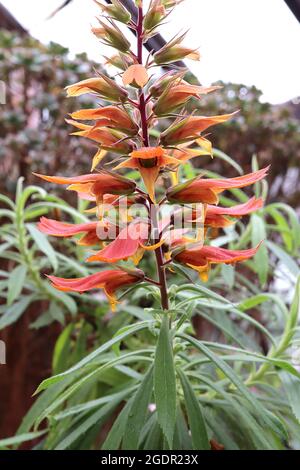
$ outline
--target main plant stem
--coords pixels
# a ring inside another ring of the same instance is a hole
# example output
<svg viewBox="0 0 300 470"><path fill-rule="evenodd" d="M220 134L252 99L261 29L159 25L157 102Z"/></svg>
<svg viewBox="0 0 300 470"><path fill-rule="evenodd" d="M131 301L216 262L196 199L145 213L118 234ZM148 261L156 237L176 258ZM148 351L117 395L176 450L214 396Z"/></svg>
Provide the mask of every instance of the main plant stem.
<svg viewBox="0 0 300 470"><path fill-rule="evenodd" d="M155 250L157 268L161 297L161 305L163 310L168 310L169 306L167 284L166 275L164 265L164 257L162 247L160 247ZM147 115L145 94L141 89L139 97L139 108L141 120L142 135L144 146L149 148L149 137ZM136 32L137 32L137 57L139 64L143 64L143 7L138 7L138 20ZM158 218L158 208L156 204L152 202L149 197L150 211L150 217L152 233L155 233L156 242L160 241Z"/></svg>

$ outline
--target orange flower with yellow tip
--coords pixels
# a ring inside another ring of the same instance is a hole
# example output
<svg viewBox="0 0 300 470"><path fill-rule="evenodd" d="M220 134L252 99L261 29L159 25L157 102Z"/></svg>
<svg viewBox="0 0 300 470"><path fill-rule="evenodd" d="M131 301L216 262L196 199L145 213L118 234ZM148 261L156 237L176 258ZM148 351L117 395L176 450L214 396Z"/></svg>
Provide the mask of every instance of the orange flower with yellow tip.
<svg viewBox="0 0 300 470"><path fill-rule="evenodd" d="M135 144L130 140L124 138L124 134L119 131L104 126L106 125L110 125L111 121L106 118L104 118L100 120L94 126L68 119L66 121L67 123L76 127L80 131L73 132L71 135L87 138L96 142L101 145L101 149L106 150L110 150L117 153L124 154L128 154L135 148ZM104 154L101 155L105 156Z"/></svg>
<svg viewBox="0 0 300 470"><path fill-rule="evenodd" d="M167 197L170 202L181 203L197 203L218 204L218 194L228 189L245 187L255 183L263 179L267 174L269 166L265 168L249 174L233 178L223 179L204 179L201 175L185 183L179 184L168 189L167 193Z"/></svg>
<svg viewBox="0 0 300 470"><path fill-rule="evenodd" d="M227 121L233 117L236 113L235 111L234 113L209 117L205 116L189 116L179 120L173 124L165 131L161 135L160 142L165 146L172 146L187 142L197 140L200 136L201 132L214 125L222 123Z"/></svg>
<svg viewBox="0 0 300 470"><path fill-rule="evenodd" d="M143 281L144 277L143 271L137 269L135 270L124 270L119 269L107 271L99 272L83 278L69 279L60 278L53 276L48 276L48 277L52 283L53 287L59 290L67 292L77 292L82 293L96 289L103 289L107 297L113 311L115 311L116 305L118 302L116 296L116 291L120 289Z"/></svg>
<svg viewBox="0 0 300 470"><path fill-rule="evenodd" d="M99 73L100 76L98 77L87 79L68 86L65 88L68 97L75 97L80 96L84 94L90 93L95 94L106 100L107 99L113 102L123 102L127 100L128 94L124 89L117 85L115 81L104 75Z"/></svg>
<svg viewBox="0 0 300 470"><path fill-rule="evenodd" d="M131 85L143 88L148 82L149 80L147 69L142 65L138 64L134 64L129 67L124 73L122 77L123 84L126 85Z"/></svg>
<svg viewBox="0 0 300 470"><path fill-rule="evenodd" d="M167 88L160 97L156 103L153 108L154 113L158 116L162 116L170 113L174 111L185 104L193 97L200 99L201 95L205 95L214 91L221 88L220 86L213 86L207 87L192 85L183 82L181 83Z"/></svg>
<svg viewBox="0 0 300 470"><path fill-rule="evenodd" d="M149 223L141 221L134 221L123 229L120 232L117 238L97 253L86 260L90 262L96 261L110 263L114 263L118 261L131 259L137 265L143 257L145 251L152 251L163 244L165 240L161 240L157 243L153 245L146 245L149 238Z"/></svg>
<svg viewBox="0 0 300 470"><path fill-rule="evenodd" d="M262 208L263 206L263 199L261 198L256 199L254 196L245 203L237 205L230 207L222 207L211 205L206 205L205 210L205 220L204 225L215 228L223 228L228 226L234 223L234 219L250 214ZM234 218L229 220L228 217Z"/></svg>
<svg viewBox="0 0 300 470"><path fill-rule="evenodd" d="M139 171L142 177L147 190L152 201L155 201L155 183L161 170L169 165L174 165L180 162L174 158L168 155L162 147L145 147L134 151L130 154L130 158L118 165L115 169L124 168L137 168Z"/></svg>
<svg viewBox="0 0 300 470"><path fill-rule="evenodd" d="M191 159L201 156L205 156L209 155L212 156L212 146L211 142L206 139L202 137L202 138L197 139L197 143L201 146L198 148L187 148L187 144L179 146L170 152L170 155L180 162L175 166L174 165L174 170L171 174L171 178L173 185L178 185L179 166L185 163Z"/></svg>
<svg viewBox="0 0 300 470"><path fill-rule="evenodd" d="M34 173L34 175L46 181L57 184L68 185L67 190L71 190L81 194L86 194L94 198L98 204L103 203L104 194L119 195L128 195L133 193L136 188L135 182L114 173L102 170L101 172L78 176L76 177L64 177L43 175Z"/></svg>
<svg viewBox="0 0 300 470"><path fill-rule="evenodd" d="M188 248L185 248L177 253L174 251L172 259L180 264L184 264L198 272L202 281L207 281L209 272L212 264L232 264L250 259L256 254L260 246L260 243L257 247L245 250L230 250L218 247L210 246L204 246Z"/></svg>
<svg viewBox="0 0 300 470"><path fill-rule="evenodd" d="M112 127L129 135L133 135L137 134L138 130L137 124L133 121L128 113L123 109L119 108L116 106L105 106L107 107L92 109L85 109L79 110L70 114L71 118L77 120L84 120L97 121L96 127L100 127L102 124L107 127Z"/></svg>

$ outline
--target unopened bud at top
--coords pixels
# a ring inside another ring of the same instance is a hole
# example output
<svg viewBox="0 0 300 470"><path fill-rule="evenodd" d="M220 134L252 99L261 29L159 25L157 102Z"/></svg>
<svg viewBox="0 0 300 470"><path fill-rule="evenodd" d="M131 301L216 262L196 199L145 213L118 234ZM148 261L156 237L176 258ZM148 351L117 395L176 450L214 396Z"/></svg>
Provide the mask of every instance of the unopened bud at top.
<svg viewBox="0 0 300 470"><path fill-rule="evenodd" d="M102 40L106 44L115 48L124 53L128 51L130 47L130 43L118 27L113 22L111 27L99 19L100 27L93 27L92 30L96 37Z"/></svg>

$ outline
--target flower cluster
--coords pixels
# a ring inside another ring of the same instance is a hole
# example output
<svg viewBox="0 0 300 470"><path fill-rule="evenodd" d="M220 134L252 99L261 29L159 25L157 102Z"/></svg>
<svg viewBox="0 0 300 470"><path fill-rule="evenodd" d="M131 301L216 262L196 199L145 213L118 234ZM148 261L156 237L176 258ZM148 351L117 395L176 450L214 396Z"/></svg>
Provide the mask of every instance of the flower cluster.
<svg viewBox="0 0 300 470"><path fill-rule="evenodd" d="M101 11L99 25L91 30L101 42L114 48L116 53L105 61L119 70L115 80L102 73L67 87L67 96L74 97L88 93L94 96L97 107L90 109L81 109L71 115L67 122L76 128L74 134L92 140L97 148L92 163L92 173L69 178L65 177L37 175L45 180L57 184L68 185L67 189L76 191L79 197L93 202L98 220L78 225L42 218L38 228L46 234L62 237L71 237L81 233L78 243L96 249L86 260L91 263L114 264L114 268L101 271L80 279L65 279L48 276L54 287L61 290L81 292L103 288L113 308L117 304L116 291L121 288L132 286L140 282L148 282L160 288L163 309L168 309L167 271L176 263L183 264L198 272L203 280L207 279L211 265L222 263L230 264L249 259L256 253L259 247L234 251L209 245L209 231L226 227L236 219L262 207L263 201L253 197L246 202L229 208L219 206L219 194L229 189L246 187L264 178L269 168L231 179L211 179L201 175L189 181L179 182L179 168L192 158L212 154L212 147L205 132L212 126L228 121L236 113L213 116L200 116L187 114L186 106L190 99L201 100L203 96L218 90L216 86L191 85L185 80L186 70L178 69L178 62L184 59L199 60L199 52L183 45L185 34L176 36L163 47L143 60L145 42L157 33L158 26L165 21L170 12L181 0L151 0L148 10L144 11L142 0L136 0L138 16L135 20L119 0L112 0L110 6L97 1ZM189 227L196 231L199 224L203 227L202 236L188 234L189 228L175 228L172 218L167 222L159 218L161 208L177 204L189 213ZM158 281L148 278L144 272L136 267L147 250L154 251L158 273ZM136 34L136 48L123 32L125 25ZM134 208L135 204L143 205L145 212L143 216L134 215L134 209L129 216L129 208ZM111 221L110 212L103 208L108 205L120 211L117 220ZM155 72L161 67L168 69L159 78L155 78ZM198 220L197 204L202 204L203 218ZM164 132L157 131L164 125ZM112 224L115 230L110 232Z"/></svg>

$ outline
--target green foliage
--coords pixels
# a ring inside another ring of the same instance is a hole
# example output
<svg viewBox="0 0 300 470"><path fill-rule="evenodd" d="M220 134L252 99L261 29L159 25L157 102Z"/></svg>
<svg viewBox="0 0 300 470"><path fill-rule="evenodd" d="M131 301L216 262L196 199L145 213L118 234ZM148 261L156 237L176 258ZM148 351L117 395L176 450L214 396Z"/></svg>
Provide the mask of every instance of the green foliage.
<svg viewBox="0 0 300 470"><path fill-rule="evenodd" d="M74 263L61 253L52 248L46 236L39 231L35 225L38 216L50 213L54 209L63 213L70 214L74 220L87 220L82 214L57 197L48 195L45 191L38 187L33 186L23 187L23 179L19 178L14 202L2 194L1 201L4 208L0 210L1 225L0 232L0 258L8 270L0 272L0 295L3 302L0 308L0 329L4 328L16 321L25 313L30 304L47 300L49 306L31 326L35 328L47 325L54 321L65 322L65 316L70 315L75 318L78 306L75 301L70 295L58 292L50 287L44 274L52 268L57 272L74 272ZM71 250L65 246L62 250Z"/></svg>
<svg viewBox="0 0 300 470"><path fill-rule="evenodd" d="M300 271L295 261L299 252L299 223L296 213L289 206L279 203L267 205L251 218L248 226L239 222L213 241L217 246L228 242L233 249L246 247L264 233L266 238L264 243L266 255L240 266L215 269L205 285L189 275L187 280L185 269L174 266L178 278L170 290L170 310L164 314L160 313L155 286L131 291L131 304L120 304L117 314L104 326L99 320L108 310L93 308L93 314L77 319L75 306L88 312L91 299L86 296L77 297L51 290L39 272L46 272L56 266L57 273L77 273L88 268L76 264L77 250L66 240L51 251L46 238L37 236L34 226L35 217L58 210L75 220L86 220L85 216L57 197L35 187L23 188L19 181L15 202L2 195L1 257L13 266L9 275L2 270L1 295L7 304L0 320L2 327L17 320L32 302L42 299L49 301L49 309L37 321L35 327L54 320L68 323L58 338L53 357L53 375L39 386L40 395L19 428L15 440L0 442L4 449L37 437L42 420L48 419L48 427L41 445L45 449L91 449L101 445L103 449L207 449L211 440L229 449L282 449L290 445L300 447L300 429L297 397L300 381L300 373L290 357L299 344L299 281L296 287L293 303L272 288L288 271L291 287ZM222 204L231 206L240 193L234 190L221 199ZM108 435L97 445L99 433L109 422L114 423ZM204 325L199 328L200 317Z"/></svg>

